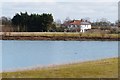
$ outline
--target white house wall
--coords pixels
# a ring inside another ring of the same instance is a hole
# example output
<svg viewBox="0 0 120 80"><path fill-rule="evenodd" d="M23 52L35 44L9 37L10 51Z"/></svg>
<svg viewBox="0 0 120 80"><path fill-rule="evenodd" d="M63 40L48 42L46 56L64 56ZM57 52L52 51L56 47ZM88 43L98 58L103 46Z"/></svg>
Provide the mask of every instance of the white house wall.
<svg viewBox="0 0 120 80"><path fill-rule="evenodd" d="M81 25L81 29L91 29L91 25Z"/></svg>
<svg viewBox="0 0 120 80"><path fill-rule="evenodd" d="M81 26L75 25L71 25L67 26L69 30L73 30L77 28L80 28L81 30L81 32L85 32L85 30L90 29L91 29L91 25L79 25Z"/></svg>
<svg viewBox="0 0 120 80"><path fill-rule="evenodd" d="M86 25L81 25L81 29L86 29Z"/></svg>
<svg viewBox="0 0 120 80"><path fill-rule="evenodd" d="M88 29L91 29L91 25L88 25Z"/></svg>

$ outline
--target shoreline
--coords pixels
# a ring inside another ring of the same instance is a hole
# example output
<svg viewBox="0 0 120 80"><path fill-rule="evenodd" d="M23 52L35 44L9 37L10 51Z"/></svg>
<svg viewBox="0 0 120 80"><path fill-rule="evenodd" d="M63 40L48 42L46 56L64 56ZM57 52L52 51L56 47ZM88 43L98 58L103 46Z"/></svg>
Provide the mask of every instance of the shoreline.
<svg viewBox="0 0 120 80"><path fill-rule="evenodd" d="M120 39L116 38L104 38L96 37L92 38L86 37L79 37L81 38L77 37L64 37L58 36L60 37L55 37L41 36L37 36L39 37L33 36L2 36L2 39L0 40L43 40L54 41L58 40L56 41L120 41Z"/></svg>
<svg viewBox="0 0 120 80"><path fill-rule="evenodd" d="M41 40L56 41L120 41L120 39L119 34L98 34L92 33L90 34L86 33L72 32L1 32L0 35L0 39L3 40Z"/></svg>
<svg viewBox="0 0 120 80"><path fill-rule="evenodd" d="M50 78L55 77L67 77L65 78L69 77L77 77L75 78L80 77L78 78L83 77L91 77L89 76L93 77L91 76L96 77L116 77L118 76L117 72L118 70L117 65L118 67L118 57L114 57L112 58L107 58L95 60L86 61L82 62L68 63L66 64L52 65L46 67L40 68L42 67L38 67L31 69L19 70L11 72L2 72L2 74L3 78L12 77L14 76L15 78L19 77L20 78L25 78L23 77L27 78L25 77L31 78L31 74L33 79L34 78L38 77L39 74L39 77L43 78L48 77ZM78 74L80 70L80 74L78 76ZM71 70L73 73L73 74L71 74ZM47 74L48 76L45 75ZM57 71L57 75L56 73ZM72 75L74 74L74 76ZM99 74L96 74L97 73ZM32 75L33 74L35 75Z"/></svg>
<svg viewBox="0 0 120 80"><path fill-rule="evenodd" d="M41 69L55 68L62 66L74 65L77 64L90 63L102 61L110 59L118 59L118 57L112 57L108 58L104 58L93 60L80 61L76 61L65 63L52 64L46 65L38 65L25 67L13 69L4 70L1 72L0 73L8 72L12 72L25 71L34 70L38 69L43 70Z"/></svg>

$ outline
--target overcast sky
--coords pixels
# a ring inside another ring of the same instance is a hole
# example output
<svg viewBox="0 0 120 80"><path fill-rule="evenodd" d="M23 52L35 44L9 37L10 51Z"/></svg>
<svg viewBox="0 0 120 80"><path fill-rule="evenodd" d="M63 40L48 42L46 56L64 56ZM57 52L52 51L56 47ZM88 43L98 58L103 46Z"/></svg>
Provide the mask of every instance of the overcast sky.
<svg viewBox="0 0 120 80"><path fill-rule="evenodd" d="M7 1L0 1L2 2L1 5L2 3L1 9L2 11L1 16L6 16L12 18L15 14L16 13L23 12L27 11L29 14L34 13L42 14L43 13L51 13L54 17L55 20L59 19L63 21L66 17L70 17L70 19L79 19L87 17L89 17L91 21L96 21L98 19L103 18L107 18L109 21L114 22L118 19L118 0L104 0L106 1L102 0L33 0L35 1L31 0L7 0L9 1L5 0Z"/></svg>

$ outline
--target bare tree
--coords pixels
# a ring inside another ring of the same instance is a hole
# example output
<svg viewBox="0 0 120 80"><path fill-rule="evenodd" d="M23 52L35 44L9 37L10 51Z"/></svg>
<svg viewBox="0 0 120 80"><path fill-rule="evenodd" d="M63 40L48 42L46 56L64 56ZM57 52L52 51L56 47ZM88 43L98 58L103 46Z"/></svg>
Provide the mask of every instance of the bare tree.
<svg viewBox="0 0 120 80"><path fill-rule="evenodd" d="M65 21L70 21L71 20L70 17L66 17Z"/></svg>
<svg viewBox="0 0 120 80"><path fill-rule="evenodd" d="M53 23L57 26L55 27L61 27L62 22L60 21L62 20L58 19Z"/></svg>

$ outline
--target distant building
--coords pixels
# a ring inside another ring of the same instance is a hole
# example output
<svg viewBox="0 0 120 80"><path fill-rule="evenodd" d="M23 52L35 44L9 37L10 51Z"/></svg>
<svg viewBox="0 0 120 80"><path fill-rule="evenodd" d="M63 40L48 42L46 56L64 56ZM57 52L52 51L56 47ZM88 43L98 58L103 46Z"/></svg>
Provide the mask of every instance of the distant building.
<svg viewBox="0 0 120 80"><path fill-rule="evenodd" d="M76 20L68 21L64 23L63 24L64 27L68 28L69 31L79 31L84 33L85 31L86 30L91 29L91 23L86 20L87 21L85 21L81 19L82 20Z"/></svg>

